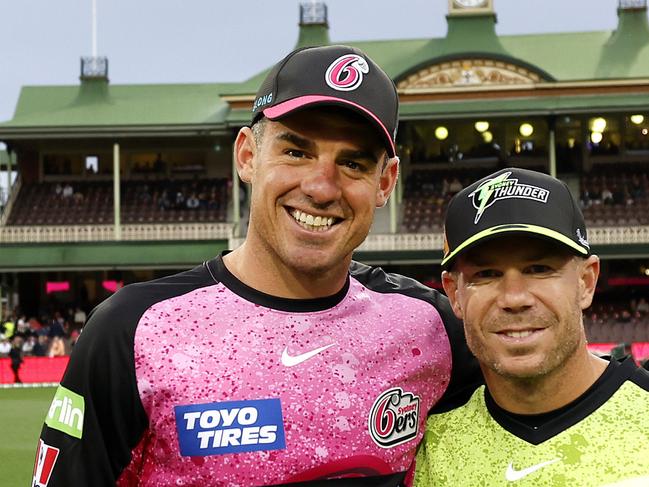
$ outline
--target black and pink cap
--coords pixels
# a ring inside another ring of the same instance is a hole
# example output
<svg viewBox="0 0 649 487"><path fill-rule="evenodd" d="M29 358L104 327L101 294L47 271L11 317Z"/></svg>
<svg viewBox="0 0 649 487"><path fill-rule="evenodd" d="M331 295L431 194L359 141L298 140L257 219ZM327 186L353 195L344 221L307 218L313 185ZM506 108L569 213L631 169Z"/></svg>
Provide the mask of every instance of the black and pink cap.
<svg viewBox="0 0 649 487"><path fill-rule="evenodd" d="M263 82L254 101L252 120L253 125L262 115L271 120L276 120L294 111L308 107L327 105L341 106L353 110L366 118L377 128L390 157L396 156L395 141L398 122L398 97L395 85L389 76L376 64L359 49L341 45L302 48L294 51L273 67Z"/></svg>

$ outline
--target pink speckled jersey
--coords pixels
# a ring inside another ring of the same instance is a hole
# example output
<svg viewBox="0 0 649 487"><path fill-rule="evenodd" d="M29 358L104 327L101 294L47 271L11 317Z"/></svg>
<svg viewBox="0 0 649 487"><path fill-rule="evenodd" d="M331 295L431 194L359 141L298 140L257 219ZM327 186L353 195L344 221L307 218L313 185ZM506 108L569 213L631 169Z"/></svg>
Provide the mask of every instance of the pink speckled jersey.
<svg viewBox="0 0 649 487"><path fill-rule="evenodd" d="M471 389L477 369L466 350L461 331L443 296L411 280L354 263L346 286L333 297L309 300L277 298L255 291L236 279L217 258L191 271L148 283L128 286L95 310L79 341L57 396L61 405L44 428L41 438L45 445L59 450L49 485L197 485L252 486L338 479L338 484L397 485L407 480L428 413L434 405L444 408ZM81 435L74 436L65 412L67 397L73 413L83 401Z"/></svg>

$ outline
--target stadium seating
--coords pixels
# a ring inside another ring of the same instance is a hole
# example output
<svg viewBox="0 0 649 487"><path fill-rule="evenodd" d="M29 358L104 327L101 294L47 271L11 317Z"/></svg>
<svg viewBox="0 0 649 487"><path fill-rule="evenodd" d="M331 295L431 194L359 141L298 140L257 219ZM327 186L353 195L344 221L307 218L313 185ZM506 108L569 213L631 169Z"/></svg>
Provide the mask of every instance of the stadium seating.
<svg viewBox="0 0 649 487"><path fill-rule="evenodd" d="M227 220L228 194L228 179L189 180L123 181L121 188L121 219L123 223L222 222ZM111 181L71 181L61 183L47 182L23 185L6 224L15 226L48 225L76 225L113 224L113 186ZM193 195L196 199L196 208L188 208L186 200ZM65 188L69 183L71 193L64 196Z"/></svg>
<svg viewBox="0 0 649 487"><path fill-rule="evenodd" d="M647 314L634 313L629 310L629 304L604 302L596 298L593 306L584 313L584 323L588 340L592 342L623 342L628 343L649 341L649 320Z"/></svg>
<svg viewBox="0 0 649 487"><path fill-rule="evenodd" d="M608 164L596 168L581 178L581 192L579 198L588 227L649 225L649 180L645 171L631 165ZM401 229L405 233L424 233L441 231L447 204L454 192L450 187L455 178L463 188L476 180L490 173L493 169L451 170L428 170L416 169L407 178L404 194ZM609 190L610 196L606 201L602 198L605 189Z"/></svg>

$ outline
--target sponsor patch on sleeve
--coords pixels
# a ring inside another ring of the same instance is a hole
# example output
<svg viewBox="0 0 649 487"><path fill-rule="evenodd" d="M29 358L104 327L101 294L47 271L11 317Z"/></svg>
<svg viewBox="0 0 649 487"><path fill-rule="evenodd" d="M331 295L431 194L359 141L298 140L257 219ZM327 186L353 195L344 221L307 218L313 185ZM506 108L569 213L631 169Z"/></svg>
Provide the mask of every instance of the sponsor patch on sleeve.
<svg viewBox="0 0 649 487"><path fill-rule="evenodd" d="M204 456L242 452L285 449L285 436L280 399L274 399L220 402L174 406L180 451L183 456Z"/></svg>
<svg viewBox="0 0 649 487"><path fill-rule="evenodd" d="M82 439L85 405L84 397L62 386L59 386L56 392L46 417L45 422L49 427L58 430L76 438Z"/></svg>
<svg viewBox="0 0 649 487"><path fill-rule="evenodd" d="M32 487L45 487L47 486L60 451L59 449L46 444L40 438L37 449L32 482Z"/></svg>

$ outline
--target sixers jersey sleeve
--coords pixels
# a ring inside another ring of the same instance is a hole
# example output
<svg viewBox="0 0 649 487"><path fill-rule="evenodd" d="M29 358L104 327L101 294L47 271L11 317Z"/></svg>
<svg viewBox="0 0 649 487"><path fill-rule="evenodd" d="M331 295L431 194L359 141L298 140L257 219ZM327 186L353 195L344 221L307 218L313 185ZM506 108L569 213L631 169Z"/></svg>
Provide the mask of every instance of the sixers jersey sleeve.
<svg viewBox="0 0 649 487"><path fill-rule="evenodd" d="M191 271L148 283L129 285L120 290L92 311L72 352L69 365L47 413L38 448L34 471L33 487L50 486L114 486L116 481L131 460L131 452L148 427L148 419L141 402L137 384L134 350L134 339L137 326L145 311L155 303L213 283L208 273L200 267Z"/></svg>
<svg viewBox="0 0 649 487"><path fill-rule="evenodd" d="M466 349L461 330L444 297L412 280L354 263L345 287L336 295L321 299L297 300L269 296L246 286L229 272L219 257L193 270L160 280L125 287L94 311L75 348L69 366L47 414L36 459L34 485L118 485L122 486L209 485L399 485L407 481L428 412L434 408L449 408L467 399L479 380L479 370Z"/></svg>

